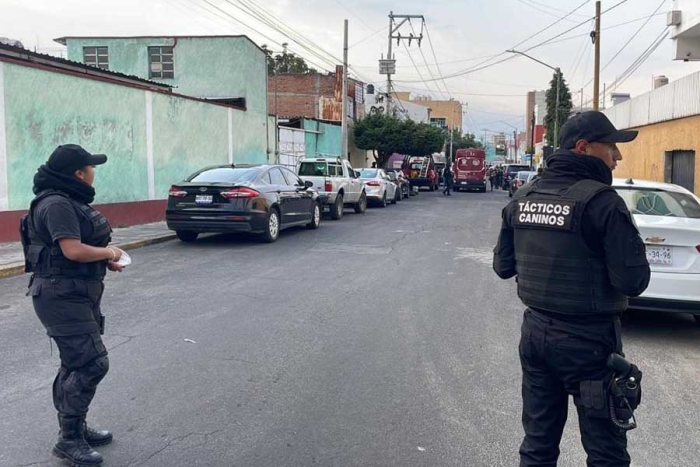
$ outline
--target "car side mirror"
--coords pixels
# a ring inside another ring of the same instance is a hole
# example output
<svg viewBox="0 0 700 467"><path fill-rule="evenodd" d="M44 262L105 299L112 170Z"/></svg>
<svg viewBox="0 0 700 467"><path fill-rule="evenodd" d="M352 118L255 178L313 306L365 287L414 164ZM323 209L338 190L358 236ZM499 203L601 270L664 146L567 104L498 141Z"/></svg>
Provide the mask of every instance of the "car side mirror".
<svg viewBox="0 0 700 467"><path fill-rule="evenodd" d="M307 181L304 182L304 188L307 189L312 188L314 186L313 182L307 180Z"/></svg>

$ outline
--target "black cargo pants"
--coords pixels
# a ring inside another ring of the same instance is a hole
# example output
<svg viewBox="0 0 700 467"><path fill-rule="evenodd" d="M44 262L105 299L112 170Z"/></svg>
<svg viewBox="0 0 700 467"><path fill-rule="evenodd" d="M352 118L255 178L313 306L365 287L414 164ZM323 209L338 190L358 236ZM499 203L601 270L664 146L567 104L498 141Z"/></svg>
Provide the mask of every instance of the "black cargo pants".
<svg viewBox="0 0 700 467"><path fill-rule="evenodd" d="M613 320L586 324L574 324L554 319L532 310L525 311L519 350L523 374L522 390L523 400L522 420L525 433L525 437L520 449L520 467L555 467L560 453L559 446L567 418L569 396L573 396L577 410L582 443L588 457L587 462L588 467L629 467L630 461L627 446L626 433L615 427L608 416L607 390L612 374L606 364L608 355L616 350L618 341Z"/></svg>
<svg viewBox="0 0 700 467"><path fill-rule="evenodd" d="M100 305L104 287L101 280L65 279L35 278L32 282L29 293L32 297L35 312L47 330L47 334L56 342L60 355L61 365L53 384L53 402L60 418L84 418L98 386L110 368L106 349L100 337L100 324L101 316Z"/></svg>

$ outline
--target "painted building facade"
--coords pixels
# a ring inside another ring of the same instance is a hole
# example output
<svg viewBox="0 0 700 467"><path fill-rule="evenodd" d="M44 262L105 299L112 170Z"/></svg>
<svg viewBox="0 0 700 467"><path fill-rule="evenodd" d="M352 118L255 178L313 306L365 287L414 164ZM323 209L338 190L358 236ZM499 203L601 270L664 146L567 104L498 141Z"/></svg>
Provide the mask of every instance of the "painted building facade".
<svg viewBox="0 0 700 467"><path fill-rule="evenodd" d="M408 103L418 105L430 109L430 123L442 128L451 129L457 128L461 130L463 127L463 113L462 104L458 101L452 99L444 101L438 100L434 100L429 97L423 96L411 98L411 92L394 92L395 99L404 104Z"/></svg>
<svg viewBox="0 0 700 467"><path fill-rule="evenodd" d="M135 77L96 69L80 64L0 44L0 241L16 240L18 221L33 197L32 180L38 166L44 163L56 146L67 143L80 144L91 152L108 154L109 162L98 169L95 186L97 193L95 202L115 226L163 220L168 190L171 185L204 166L234 162L264 163L274 151L274 120L268 122L267 116L252 115L248 109L177 94L166 87ZM249 78L265 81L264 67L262 75Z"/></svg>
<svg viewBox="0 0 700 467"><path fill-rule="evenodd" d="M392 109L399 118L412 120L418 123L430 123L431 108L406 101L397 102L395 100L392 104ZM382 93L376 94L375 93L369 94L365 94L365 110L366 114L379 113L386 113L388 105L386 95Z"/></svg>
<svg viewBox="0 0 700 467"><path fill-rule="evenodd" d="M639 135L633 142L620 145L623 158L615 172L616 177L630 177L678 184L700 195L700 164L698 157L700 150L700 71L637 97L606 109L604 112L618 129L635 129L639 131Z"/></svg>

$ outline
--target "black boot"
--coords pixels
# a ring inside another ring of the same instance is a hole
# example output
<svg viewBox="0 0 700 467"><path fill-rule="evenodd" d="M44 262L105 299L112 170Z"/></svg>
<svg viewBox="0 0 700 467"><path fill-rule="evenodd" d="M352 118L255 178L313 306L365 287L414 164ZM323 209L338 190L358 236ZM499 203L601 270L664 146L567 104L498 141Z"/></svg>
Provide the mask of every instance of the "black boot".
<svg viewBox="0 0 700 467"><path fill-rule="evenodd" d="M104 430L96 430L91 428L84 422L83 427L84 438L88 443L91 447L107 445L111 443L113 439L113 436L111 432Z"/></svg>
<svg viewBox="0 0 700 467"><path fill-rule="evenodd" d="M94 467L102 465L103 460L102 455L92 449L85 439L83 432L85 422L83 418L68 418L59 416L60 430L59 439L52 451L53 455L61 459L67 459L75 465L82 467Z"/></svg>

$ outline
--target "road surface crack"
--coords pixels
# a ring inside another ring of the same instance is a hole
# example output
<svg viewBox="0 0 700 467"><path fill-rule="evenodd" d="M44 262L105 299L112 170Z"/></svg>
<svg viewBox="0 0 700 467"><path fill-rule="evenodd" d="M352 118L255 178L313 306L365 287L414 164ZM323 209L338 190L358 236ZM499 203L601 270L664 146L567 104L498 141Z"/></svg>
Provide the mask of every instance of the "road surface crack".
<svg viewBox="0 0 700 467"><path fill-rule="evenodd" d="M151 460L166 450L173 445L181 442L193 436L200 436L204 437L203 442L190 446L184 449L190 449L205 446L210 442L210 437L223 431L223 429L213 431L204 433L192 432L185 435L176 437L170 440L161 448L151 454L146 458L142 460L134 459L127 464L127 467L142 465L146 464Z"/></svg>

